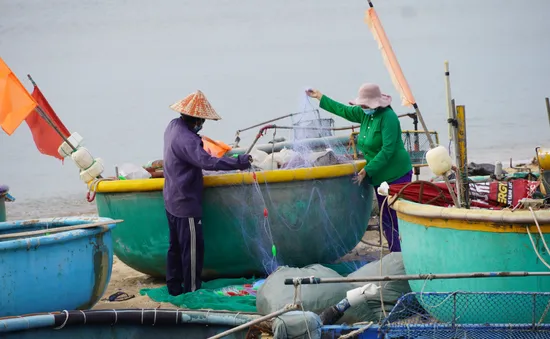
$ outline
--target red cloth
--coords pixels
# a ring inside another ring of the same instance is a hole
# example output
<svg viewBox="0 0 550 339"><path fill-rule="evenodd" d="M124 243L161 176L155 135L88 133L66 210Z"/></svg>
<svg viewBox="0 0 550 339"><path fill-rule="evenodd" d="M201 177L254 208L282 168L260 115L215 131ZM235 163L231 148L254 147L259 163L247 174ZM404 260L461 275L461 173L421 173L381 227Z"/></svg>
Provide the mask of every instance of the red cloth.
<svg viewBox="0 0 550 339"><path fill-rule="evenodd" d="M526 198L530 198L539 185L538 181L529 181L525 179L516 179L508 181L495 181L483 183L470 183L470 188L471 206L475 207L497 209L516 206L521 199ZM421 181L411 183L408 187L404 189L400 196L404 199L414 202L438 206L447 207L453 204L449 191L445 183L431 183ZM395 195L399 193L406 184L394 184L390 186L390 195ZM450 184L453 188L455 184Z"/></svg>
<svg viewBox="0 0 550 339"><path fill-rule="evenodd" d="M63 160L63 157L58 152L59 147L63 142L62 137L56 132L54 128L50 126L46 120L42 118L38 112L35 109L25 120L31 131L36 146L41 153L47 155ZM70 134L37 86L35 86L33 91L32 96L42 109L47 116L65 137L68 138Z"/></svg>

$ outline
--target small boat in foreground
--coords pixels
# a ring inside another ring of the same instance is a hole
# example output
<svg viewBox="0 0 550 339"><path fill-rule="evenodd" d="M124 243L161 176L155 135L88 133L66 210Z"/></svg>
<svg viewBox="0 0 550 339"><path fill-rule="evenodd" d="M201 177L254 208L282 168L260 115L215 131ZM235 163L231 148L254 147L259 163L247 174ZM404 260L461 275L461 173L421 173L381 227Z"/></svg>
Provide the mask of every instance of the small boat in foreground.
<svg viewBox="0 0 550 339"><path fill-rule="evenodd" d="M550 210L545 209L536 211L503 209L498 210L451 208L417 203L398 198L391 207L397 211L403 258L406 274L437 273L452 273L514 271L548 271L550 259L546 243L550 242ZM537 277L507 278L488 278L449 280L408 281L413 292L452 292L457 291L480 292L550 292L550 277ZM460 320L483 323L487 309L480 308L479 312L466 319ZM518 312L515 322L529 322L532 316L526 312ZM503 307L498 296L494 296L488 307ZM426 308L436 317L441 316L437 308ZM459 307L464 307L468 300L464 299L458 302ZM542 304L549 301L541 299Z"/></svg>
<svg viewBox="0 0 550 339"><path fill-rule="evenodd" d="M103 294L110 280L113 260L113 250L111 232L115 227L116 221L106 218L72 218L21 220L0 223L0 316L16 316L22 314L45 312L57 309L82 310L92 308Z"/></svg>
<svg viewBox="0 0 550 339"><path fill-rule="evenodd" d="M117 338L164 339L195 338L208 338L238 326L259 318L261 315L219 311L201 311L154 309L124 309L117 310L68 311L28 315L10 318L0 318L0 337L5 338L16 338L20 339L45 337L50 338L72 338L89 339L94 338L113 339ZM337 338L341 335L360 329L360 327L338 326L323 326L320 338ZM378 326L371 326L355 338L366 339L373 339L378 338ZM252 338L248 336L249 328L223 337L229 339L239 339Z"/></svg>

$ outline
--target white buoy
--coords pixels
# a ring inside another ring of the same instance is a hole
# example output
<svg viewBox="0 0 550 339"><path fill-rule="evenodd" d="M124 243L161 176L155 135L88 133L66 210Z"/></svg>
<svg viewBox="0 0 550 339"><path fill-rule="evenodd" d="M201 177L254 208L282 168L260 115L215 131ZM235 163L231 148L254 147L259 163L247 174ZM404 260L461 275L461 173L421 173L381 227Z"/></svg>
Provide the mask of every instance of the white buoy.
<svg viewBox="0 0 550 339"><path fill-rule="evenodd" d="M94 163L94 159L90 152L85 148L83 147L79 147L78 149L71 154L71 157L79 169L84 170L88 169Z"/></svg>
<svg viewBox="0 0 550 339"><path fill-rule="evenodd" d="M426 160L430 169L434 174L439 176L443 175L451 170L452 166L452 160L447 150L444 146L439 146L429 150L426 154Z"/></svg>
<svg viewBox="0 0 550 339"><path fill-rule="evenodd" d="M85 170L81 170L80 175L81 180L86 183L86 184L95 179L103 173L104 169L103 161L101 158L97 158L89 168Z"/></svg>
<svg viewBox="0 0 550 339"><path fill-rule="evenodd" d="M67 139L72 146L77 149L82 145L83 139L77 132L73 132L69 138L67 138ZM64 142L58 147L58 152L63 158L67 157L73 153L74 149L65 142Z"/></svg>

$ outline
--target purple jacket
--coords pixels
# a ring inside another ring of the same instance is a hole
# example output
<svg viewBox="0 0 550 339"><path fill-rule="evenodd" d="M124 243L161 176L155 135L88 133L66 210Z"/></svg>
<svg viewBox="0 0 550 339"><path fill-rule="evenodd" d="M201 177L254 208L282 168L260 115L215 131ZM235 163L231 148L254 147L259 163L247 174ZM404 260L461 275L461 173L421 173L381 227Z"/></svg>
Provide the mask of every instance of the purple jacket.
<svg viewBox="0 0 550 339"><path fill-rule="evenodd" d="M202 169L209 170L225 170L246 169L250 167L247 155L241 155L237 158L218 158L210 156L203 148L203 143L199 135L189 129L181 118L176 118L171 121L167 127L164 136L164 146L163 163L165 180L163 192L166 210L174 216L183 218L194 217L202 217L203 176Z"/></svg>

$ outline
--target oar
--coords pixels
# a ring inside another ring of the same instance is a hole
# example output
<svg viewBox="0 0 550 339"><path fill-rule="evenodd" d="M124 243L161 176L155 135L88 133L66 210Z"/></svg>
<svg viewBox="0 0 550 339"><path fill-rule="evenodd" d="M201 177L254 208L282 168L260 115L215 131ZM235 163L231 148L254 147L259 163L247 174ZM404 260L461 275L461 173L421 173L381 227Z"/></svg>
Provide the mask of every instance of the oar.
<svg viewBox="0 0 550 339"><path fill-rule="evenodd" d="M25 232L14 233L10 234L0 235L0 240L13 238L24 237L39 235L47 233L56 233L80 229L84 229L104 226L119 223L124 221L121 219L114 220L94 223L87 224L83 224L71 226L50 228L41 230Z"/></svg>
<svg viewBox="0 0 550 339"><path fill-rule="evenodd" d="M439 274L426 274L404 275L382 276L378 276L354 278L322 278L312 277L290 278L285 279L284 285L305 284L339 283L345 282L347 283L358 282L371 282L390 281L413 280L449 279L474 278L516 277L539 276L550 276L550 272L535 272L518 271L514 272L485 272L463 273Z"/></svg>

